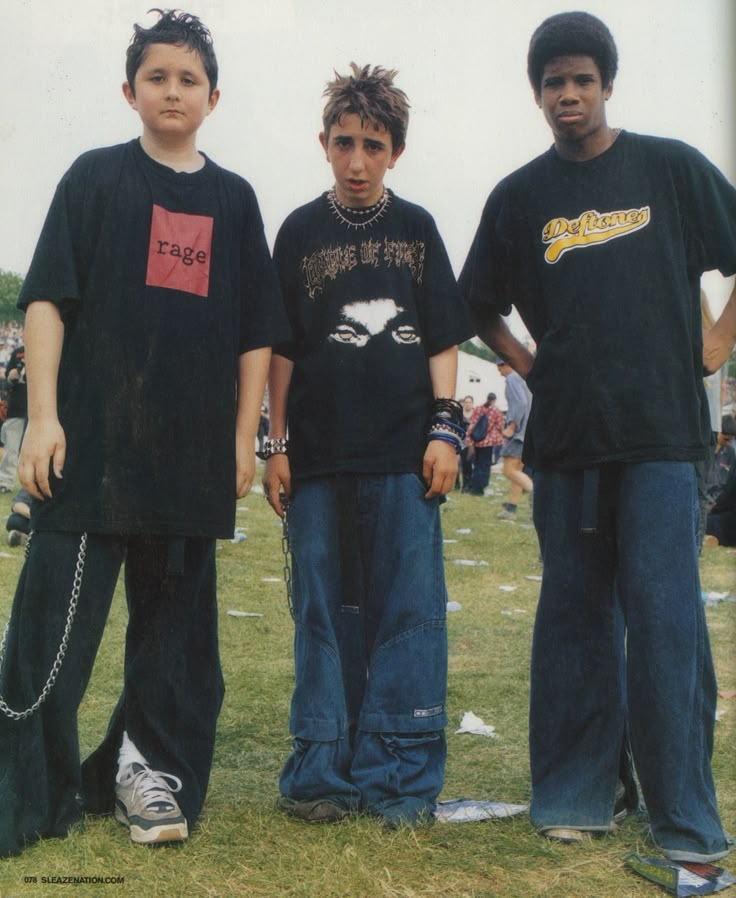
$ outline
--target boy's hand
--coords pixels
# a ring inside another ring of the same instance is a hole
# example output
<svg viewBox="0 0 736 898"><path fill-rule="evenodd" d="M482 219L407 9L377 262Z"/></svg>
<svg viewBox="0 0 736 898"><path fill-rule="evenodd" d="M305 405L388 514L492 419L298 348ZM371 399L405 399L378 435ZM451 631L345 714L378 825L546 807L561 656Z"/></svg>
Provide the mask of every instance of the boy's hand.
<svg viewBox="0 0 736 898"><path fill-rule="evenodd" d="M255 438L251 436L239 436L236 432L236 495L238 499L245 497L251 489L255 473Z"/></svg>
<svg viewBox="0 0 736 898"><path fill-rule="evenodd" d="M281 453L271 456L266 462L264 475L262 481L266 498L277 515L283 519L285 509L282 499L289 500L291 496L291 480L289 460L286 454Z"/></svg>
<svg viewBox="0 0 736 898"><path fill-rule="evenodd" d="M423 479L430 486L424 498L428 500L441 496L447 495L454 487L456 482L458 469L458 457L454 448L448 443L441 440L432 440L428 443L423 462Z"/></svg>
<svg viewBox="0 0 736 898"><path fill-rule="evenodd" d="M38 499L50 498L52 494L49 481L49 468L51 463L55 477L61 480L65 461L66 447L65 434L57 418L29 420L23 440L18 469L18 473L21 484L31 495Z"/></svg>

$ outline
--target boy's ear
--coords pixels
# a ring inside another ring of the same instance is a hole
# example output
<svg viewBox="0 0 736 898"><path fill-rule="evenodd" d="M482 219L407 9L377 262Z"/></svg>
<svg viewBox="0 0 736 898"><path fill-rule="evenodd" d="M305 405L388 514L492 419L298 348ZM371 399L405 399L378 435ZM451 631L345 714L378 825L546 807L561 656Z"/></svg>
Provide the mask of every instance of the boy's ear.
<svg viewBox="0 0 736 898"><path fill-rule="evenodd" d="M135 95L131 86L127 79L122 85L122 90L125 97L130 106L134 109L137 109Z"/></svg>
<svg viewBox="0 0 736 898"><path fill-rule="evenodd" d="M220 98L220 93L219 88L216 88L211 94L209 98L208 105L208 114L212 112L216 106Z"/></svg>
<svg viewBox="0 0 736 898"><path fill-rule="evenodd" d="M541 95L536 89L533 89L533 94L535 103L541 110L542 106L542 102Z"/></svg>
<svg viewBox="0 0 736 898"><path fill-rule="evenodd" d="M328 150L328 134L327 136L323 130L319 135L319 140L322 147L327 156Z"/></svg>
<svg viewBox="0 0 736 898"><path fill-rule="evenodd" d="M388 169L392 169L399 158L402 154L405 148L405 143L402 143L392 154L391 160L388 166Z"/></svg>

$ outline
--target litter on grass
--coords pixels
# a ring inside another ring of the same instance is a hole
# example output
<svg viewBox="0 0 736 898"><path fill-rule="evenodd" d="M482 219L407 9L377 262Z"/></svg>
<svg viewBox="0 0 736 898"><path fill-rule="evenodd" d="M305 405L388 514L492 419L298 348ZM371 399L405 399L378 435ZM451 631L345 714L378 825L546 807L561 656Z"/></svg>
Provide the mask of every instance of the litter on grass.
<svg viewBox="0 0 736 898"><path fill-rule="evenodd" d="M517 587L513 585L504 584L499 586L499 589L506 592L510 592L514 591L518 588Z"/></svg>
<svg viewBox="0 0 736 898"><path fill-rule="evenodd" d="M492 738L496 738L496 731L493 726L485 724L483 720L472 712L470 711L464 713L460 723L460 727L455 731L456 735L465 733L484 736Z"/></svg>
<svg viewBox="0 0 736 898"><path fill-rule="evenodd" d="M462 610L462 606L459 602L453 601L448 601L446 607L446 612L456 612Z"/></svg>
<svg viewBox="0 0 736 898"><path fill-rule="evenodd" d="M710 864L684 863L656 858L642 858L635 852L629 852L624 859L626 865L643 877L662 886L671 894L681 898L694 895L705 895L720 891L736 883L736 878L723 868Z"/></svg>
<svg viewBox="0 0 736 898"><path fill-rule="evenodd" d="M526 575L525 579L532 581L539 582L543 581L542 580L542 576L540 575Z"/></svg>
<svg viewBox="0 0 736 898"><path fill-rule="evenodd" d="M459 541L456 539L443 539L443 543L448 544L455 544Z"/></svg>
<svg viewBox="0 0 736 898"><path fill-rule="evenodd" d="M459 528L461 529L456 529L455 533L462 534L471 534L473 529L469 528Z"/></svg>
<svg viewBox="0 0 736 898"><path fill-rule="evenodd" d="M722 602L736 602L736 596L728 593L729 592L702 592L702 600L705 605L713 605Z"/></svg>
<svg viewBox="0 0 736 898"><path fill-rule="evenodd" d="M455 559L453 563L457 565L464 566L489 566L487 561L479 560Z"/></svg>
<svg viewBox="0 0 736 898"><path fill-rule="evenodd" d="M232 609L227 611L227 615L235 617L252 617L256 618L263 617L263 613L252 612L248 612L237 610Z"/></svg>
<svg viewBox="0 0 736 898"><path fill-rule="evenodd" d="M281 583L283 582L282 578L276 577L263 577L260 582L275 583Z"/></svg>
<svg viewBox="0 0 736 898"><path fill-rule="evenodd" d="M474 822L496 819L503 819L522 814L528 810L528 806L481 800L461 799L453 799L438 802L434 816L438 822L449 823Z"/></svg>

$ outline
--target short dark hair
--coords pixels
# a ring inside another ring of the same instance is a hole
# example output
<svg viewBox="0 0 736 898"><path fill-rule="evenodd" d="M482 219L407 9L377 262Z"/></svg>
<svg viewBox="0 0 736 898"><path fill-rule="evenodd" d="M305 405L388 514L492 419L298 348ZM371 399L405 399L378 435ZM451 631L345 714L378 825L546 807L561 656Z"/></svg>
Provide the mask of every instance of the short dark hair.
<svg viewBox="0 0 736 898"><path fill-rule="evenodd" d="M323 95L329 99L323 111L323 128L326 137L332 125L339 122L344 114L357 114L364 126L368 122L384 126L391 136L393 150L397 151L405 144L410 108L406 94L393 84L397 70L388 70L380 66L359 66L351 62L352 75L343 76L335 71L335 79L328 83Z"/></svg>
<svg viewBox="0 0 736 898"><path fill-rule="evenodd" d="M535 31L529 44L527 72L530 82L536 95L541 94L541 82L544 68L551 59L562 56L588 56L593 58L600 72L603 88L608 87L613 81L617 73L618 55L615 43L610 31L600 19L586 12L567 12L548 17Z"/></svg>
<svg viewBox="0 0 736 898"><path fill-rule="evenodd" d="M721 426L721 434L728 435L736 436L736 420L733 415L727 414L722 417Z"/></svg>
<svg viewBox="0 0 736 898"><path fill-rule="evenodd" d="M155 8L148 11L159 13L159 21L149 29L134 23L134 34L126 52L126 77L132 91L135 90L134 82L136 73L144 61L148 47L152 44L168 44L186 47L199 55L208 78L211 96L217 86L218 74L218 66L210 32L197 16L178 10L163 10Z"/></svg>

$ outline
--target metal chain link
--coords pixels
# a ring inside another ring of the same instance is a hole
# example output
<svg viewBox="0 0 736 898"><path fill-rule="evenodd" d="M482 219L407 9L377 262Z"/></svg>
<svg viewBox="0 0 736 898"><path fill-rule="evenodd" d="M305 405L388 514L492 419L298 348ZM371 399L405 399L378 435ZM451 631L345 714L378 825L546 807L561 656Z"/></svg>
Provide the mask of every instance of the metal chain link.
<svg viewBox="0 0 736 898"><path fill-rule="evenodd" d="M81 535L79 550L65 626L57 654L50 671L46 682L39 696L33 704L21 712L11 709L0 693L0 710L7 718L18 721L26 719L34 714L47 698L56 681L65 657L73 621L76 613L82 582L87 546L87 532ZM10 621L5 626L0 648L0 673L5 659L5 650ZM31 533L26 547L26 558L27 560L33 533Z"/></svg>
<svg viewBox="0 0 736 898"><path fill-rule="evenodd" d="M287 603L291 617L295 619L294 615L291 566L291 551L289 541L288 518L288 510L286 500L282 497L282 506L284 509L284 514L282 520L282 538L281 542L284 561L283 573L286 590Z"/></svg>

